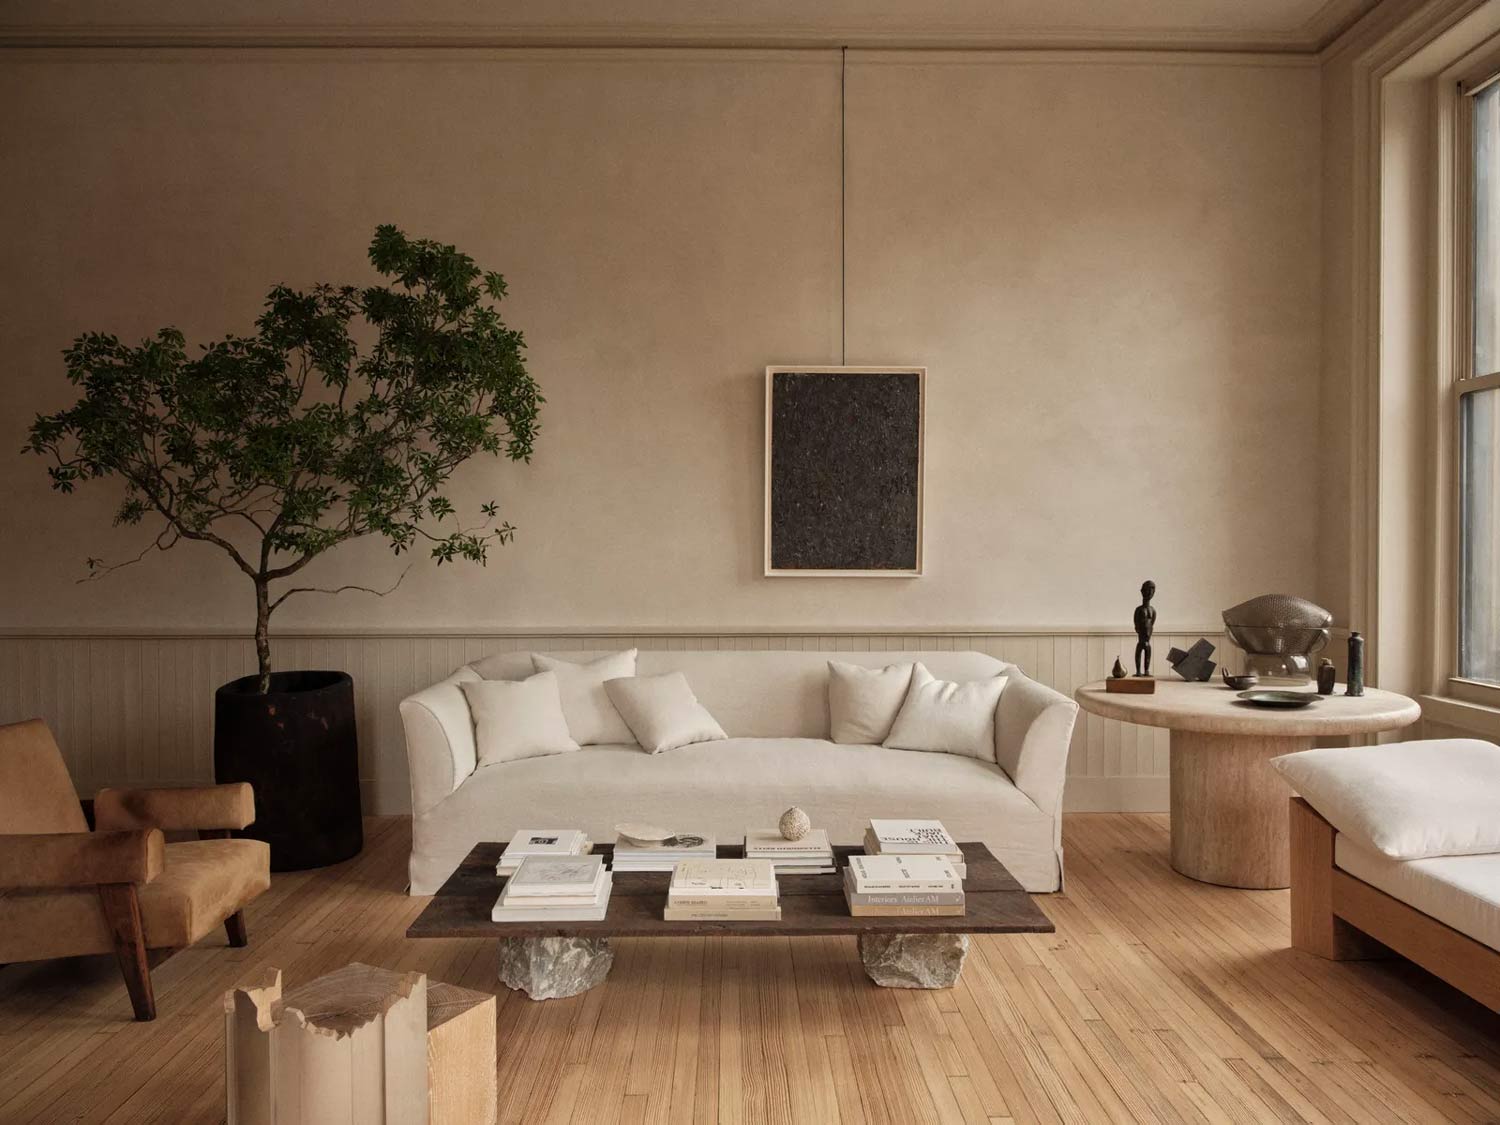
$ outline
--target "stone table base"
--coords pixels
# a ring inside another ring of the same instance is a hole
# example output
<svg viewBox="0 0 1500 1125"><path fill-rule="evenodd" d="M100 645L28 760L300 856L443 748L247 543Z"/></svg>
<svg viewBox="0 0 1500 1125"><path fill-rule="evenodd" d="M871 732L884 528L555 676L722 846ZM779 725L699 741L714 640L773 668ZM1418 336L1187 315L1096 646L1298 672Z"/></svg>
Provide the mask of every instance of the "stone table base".
<svg viewBox="0 0 1500 1125"><path fill-rule="evenodd" d="M544 1000L574 996L601 984L607 976L613 963L613 952L607 938L566 937L522 938L500 938L498 978L507 987L525 992L532 1000Z"/></svg>
<svg viewBox="0 0 1500 1125"><path fill-rule="evenodd" d="M936 989L952 987L959 979L969 946L969 935L944 933L924 934L899 934L867 933L859 936L859 950L867 975L878 985L885 987Z"/></svg>

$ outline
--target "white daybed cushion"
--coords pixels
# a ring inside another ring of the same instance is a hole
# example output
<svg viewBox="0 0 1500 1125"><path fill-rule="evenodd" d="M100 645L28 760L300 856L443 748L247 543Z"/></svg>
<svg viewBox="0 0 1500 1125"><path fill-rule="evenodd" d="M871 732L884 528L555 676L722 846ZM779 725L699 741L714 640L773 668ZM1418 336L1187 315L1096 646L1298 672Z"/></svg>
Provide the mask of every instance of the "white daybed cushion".
<svg viewBox="0 0 1500 1125"><path fill-rule="evenodd" d="M908 693L914 665L910 663L896 664L877 669L839 661L828 661L828 698L830 717L831 739L836 744L879 744L885 741Z"/></svg>
<svg viewBox="0 0 1500 1125"><path fill-rule="evenodd" d="M1399 861L1369 850L1342 833L1335 836L1335 866L1490 948L1500 951L1500 854L1458 855Z"/></svg>
<svg viewBox="0 0 1500 1125"><path fill-rule="evenodd" d="M532 653L535 672L552 671L557 677L563 712L573 739L580 745L629 743L634 740L630 730L609 698L603 684L609 679L635 676L638 650L634 648L622 652L609 654L587 663L576 663L539 653Z"/></svg>
<svg viewBox="0 0 1500 1125"><path fill-rule="evenodd" d="M935 679L921 662L914 665L907 696L884 743L888 748L953 753L994 762L995 710L1007 680L1005 675L961 683Z"/></svg>
<svg viewBox="0 0 1500 1125"><path fill-rule="evenodd" d="M459 684L468 702L474 722L477 762L481 766L579 750L578 745L570 735L562 709L556 676L551 672L542 672L520 681L466 681Z"/></svg>
<svg viewBox="0 0 1500 1125"><path fill-rule="evenodd" d="M712 716L698 701L682 672L672 672L664 675L613 679L605 682L606 692L642 748L652 754L692 744L726 739L727 735Z"/></svg>
<svg viewBox="0 0 1500 1125"><path fill-rule="evenodd" d="M1403 860L1500 852L1500 746L1477 739L1441 739L1358 747L1312 749L1272 759L1272 763L1295 790L1333 826L1363 846L1391 858Z"/></svg>

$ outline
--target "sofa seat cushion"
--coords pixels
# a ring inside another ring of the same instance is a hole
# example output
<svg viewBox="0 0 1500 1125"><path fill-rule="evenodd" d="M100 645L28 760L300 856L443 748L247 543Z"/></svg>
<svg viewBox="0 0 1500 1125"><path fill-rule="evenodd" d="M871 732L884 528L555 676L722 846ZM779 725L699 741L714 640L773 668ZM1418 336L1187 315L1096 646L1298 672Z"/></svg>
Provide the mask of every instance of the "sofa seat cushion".
<svg viewBox="0 0 1500 1125"><path fill-rule="evenodd" d="M816 738L736 738L681 747L665 754L647 755L634 746L594 746L557 758L537 758L477 769L456 791L422 816L422 849L412 857L413 894L432 894L476 842L507 839L515 830L539 824L582 828L599 843L613 842L615 823L640 819L682 831L714 833L721 844L740 843L745 829L771 827L791 804L801 806L835 843L858 844L871 817L939 817L957 839L986 842L1026 887L1055 889L1058 869L1052 818L1037 808L993 762L955 755L936 755L869 745L840 745Z"/></svg>
<svg viewBox="0 0 1500 1125"><path fill-rule="evenodd" d="M1335 866L1492 949L1500 951L1500 854L1446 856L1404 861L1395 860L1366 847L1341 832L1335 838Z"/></svg>
<svg viewBox="0 0 1500 1125"><path fill-rule="evenodd" d="M137 889L148 948L178 948L192 944L221 925L225 918L269 888L269 848L264 842L246 839L229 839L167 843L165 868L157 878ZM0 963L110 952L113 948L95 888L72 890L13 890L0 893Z"/></svg>

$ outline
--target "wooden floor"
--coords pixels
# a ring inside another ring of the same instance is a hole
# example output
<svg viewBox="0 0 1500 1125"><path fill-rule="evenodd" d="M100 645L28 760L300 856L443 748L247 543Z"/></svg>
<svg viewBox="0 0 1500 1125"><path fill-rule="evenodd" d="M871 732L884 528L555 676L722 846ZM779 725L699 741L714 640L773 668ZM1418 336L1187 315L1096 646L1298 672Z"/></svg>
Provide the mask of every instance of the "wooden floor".
<svg viewBox="0 0 1500 1125"><path fill-rule="evenodd" d="M1286 949L1286 893L1233 891L1193 883L1169 872L1165 818L1094 813L1066 819L1068 892L1039 900L1058 926L1056 935L976 938L959 987L940 994L878 989L863 977L851 938L621 940L608 984L578 998L538 1004L503 989L499 1009L501 1120L532 1122L736 1121L741 1122L1278 1121L1389 1122L1500 1121L1500 1018L1401 962L1328 963ZM402 931L425 901L401 895L409 830L404 818L370 821L368 848L355 862L317 872L282 875L249 912L251 945L235 951L213 937L156 969L159 1020L134 1025L112 961L88 959L0 969L0 1122L222 1121L221 993L260 964L277 965L295 982L356 959L480 988L493 987L493 948L484 941L407 941Z"/></svg>

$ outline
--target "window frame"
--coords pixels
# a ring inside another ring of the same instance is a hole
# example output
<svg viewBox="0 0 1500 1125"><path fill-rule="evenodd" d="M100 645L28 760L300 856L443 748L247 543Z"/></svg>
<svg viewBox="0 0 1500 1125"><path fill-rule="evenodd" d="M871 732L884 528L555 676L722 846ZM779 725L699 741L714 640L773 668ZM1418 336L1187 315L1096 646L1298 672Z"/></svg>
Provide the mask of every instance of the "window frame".
<svg viewBox="0 0 1500 1125"><path fill-rule="evenodd" d="M1438 193L1452 203L1438 246L1448 259L1445 269L1440 263L1438 283L1439 300L1448 306L1445 318L1448 340L1439 347L1441 401L1439 433L1442 505L1447 516L1448 532L1438 537L1446 557L1439 572L1446 576L1446 590L1438 589L1438 601L1448 603L1438 617L1441 626L1436 651L1442 655L1438 678L1449 698L1500 709L1500 685L1459 675L1462 605L1462 415L1464 399L1474 393L1500 388L1500 370L1474 374L1475 320L1472 308L1475 296L1474 96L1500 82L1500 40L1491 39L1443 79L1451 98L1445 100L1452 127L1446 131L1450 156L1438 166L1449 173L1449 191Z"/></svg>

